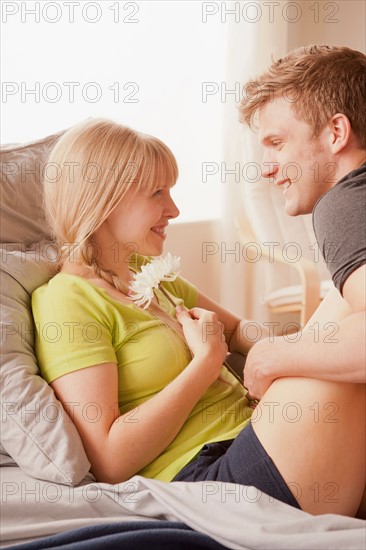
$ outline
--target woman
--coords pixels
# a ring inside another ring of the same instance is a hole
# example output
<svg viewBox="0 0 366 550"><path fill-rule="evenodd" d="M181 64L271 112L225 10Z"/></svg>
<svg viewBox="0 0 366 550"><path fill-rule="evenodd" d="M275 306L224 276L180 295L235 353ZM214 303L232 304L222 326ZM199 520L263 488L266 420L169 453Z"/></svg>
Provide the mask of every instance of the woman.
<svg viewBox="0 0 366 550"><path fill-rule="evenodd" d="M364 404L356 387L345 390L336 384L306 379L279 379L272 384L250 420L252 411L244 389L223 366L227 350L248 353L251 344L243 337L245 323L210 300L182 278L163 284L177 310L158 288L147 311L131 302L130 283L148 256L161 256L168 222L180 214L169 193L179 174L173 154L161 141L108 121L92 120L70 130L60 139L50 154L49 165L57 167L56 182L44 184L46 211L61 253L59 274L33 294L33 311L38 330L37 353L42 373L70 414L79 432L97 480L112 483L124 481L136 474L163 480L217 480L256 486L259 491L312 513L334 512L355 515L362 496L354 471L361 476L361 461L353 456L351 475L344 472L347 462L336 452L341 440L353 444L356 436L364 434L354 421L341 416L350 399L354 402L354 414L361 414ZM335 402L340 412L335 423L315 423L311 404ZM302 412L295 423L289 409L288 395ZM333 483L324 498L324 485Z"/></svg>

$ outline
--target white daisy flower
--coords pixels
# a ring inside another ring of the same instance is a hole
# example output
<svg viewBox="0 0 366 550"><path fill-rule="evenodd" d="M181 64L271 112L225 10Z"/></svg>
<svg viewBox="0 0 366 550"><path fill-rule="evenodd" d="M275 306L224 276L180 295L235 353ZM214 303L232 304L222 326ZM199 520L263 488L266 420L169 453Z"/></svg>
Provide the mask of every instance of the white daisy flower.
<svg viewBox="0 0 366 550"><path fill-rule="evenodd" d="M135 274L133 280L130 285L130 292L129 296L138 306L142 306L145 310L148 308L154 296L154 289L159 288L164 293L174 306L176 306L160 285L161 281L174 281L180 272L180 258L169 253L164 256L160 256L155 258L148 264L141 267L141 271Z"/></svg>

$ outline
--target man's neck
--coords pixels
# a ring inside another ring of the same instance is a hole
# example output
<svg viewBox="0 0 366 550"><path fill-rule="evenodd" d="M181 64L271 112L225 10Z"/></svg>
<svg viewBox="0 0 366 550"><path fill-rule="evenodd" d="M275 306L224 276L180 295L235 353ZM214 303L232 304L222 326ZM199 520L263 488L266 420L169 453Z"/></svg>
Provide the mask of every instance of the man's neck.
<svg viewBox="0 0 366 550"><path fill-rule="evenodd" d="M361 166L366 162L366 150L358 149L350 153L344 154L339 157L336 162L338 167L337 172L337 176L336 180L333 185L334 186L339 181L346 176L351 172L355 170Z"/></svg>

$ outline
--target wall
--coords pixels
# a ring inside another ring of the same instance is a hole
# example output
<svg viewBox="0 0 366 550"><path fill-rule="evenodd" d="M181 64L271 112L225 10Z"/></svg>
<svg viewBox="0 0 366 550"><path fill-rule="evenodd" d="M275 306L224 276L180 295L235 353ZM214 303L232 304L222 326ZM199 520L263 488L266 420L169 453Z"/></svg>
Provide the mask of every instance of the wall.
<svg viewBox="0 0 366 550"><path fill-rule="evenodd" d="M363 0L339 0L335 1L321 0L314 2L314 0L303 0L299 3L302 7L302 19L298 26L289 26L288 42L291 49L298 46L313 43L323 44L344 45L366 53L366 36L365 32L366 14L366 2Z"/></svg>
<svg viewBox="0 0 366 550"><path fill-rule="evenodd" d="M207 295L216 301L220 302L221 263L220 256L217 252L217 243L219 242L221 231L221 223L217 220L186 223L175 223L169 226L167 233L168 237L164 248L164 252L170 252L175 255L181 257L182 275L199 288L201 292Z"/></svg>

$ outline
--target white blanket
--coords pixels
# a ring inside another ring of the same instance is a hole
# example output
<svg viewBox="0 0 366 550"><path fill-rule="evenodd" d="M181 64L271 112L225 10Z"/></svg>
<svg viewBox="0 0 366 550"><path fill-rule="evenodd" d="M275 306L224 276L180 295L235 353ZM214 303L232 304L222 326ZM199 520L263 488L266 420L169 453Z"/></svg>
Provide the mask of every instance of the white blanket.
<svg viewBox="0 0 366 550"><path fill-rule="evenodd" d="M256 489L228 483L208 482L179 482L167 483L135 476L127 482L115 485L93 482L91 478L85 478L82 484L74 488L32 479L16 466L0 467L1 487L1 548L69 530L99 523L153 519L162 519L183 522L195 530L208 535L229 548L240 549L303 549L309 550L334 549L361 550L366 548L366 521L334 515L313 516L263 495L259 495Z"/></svg>

